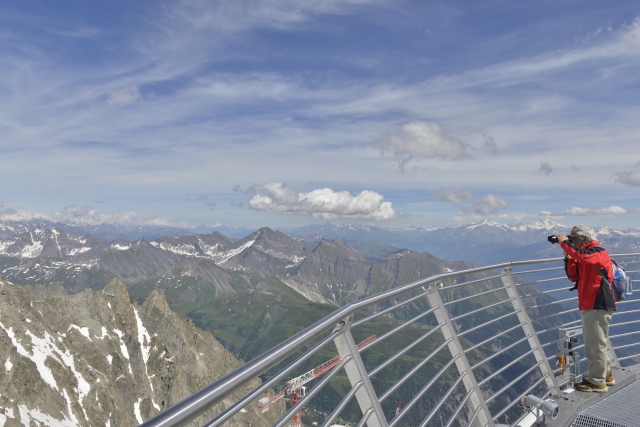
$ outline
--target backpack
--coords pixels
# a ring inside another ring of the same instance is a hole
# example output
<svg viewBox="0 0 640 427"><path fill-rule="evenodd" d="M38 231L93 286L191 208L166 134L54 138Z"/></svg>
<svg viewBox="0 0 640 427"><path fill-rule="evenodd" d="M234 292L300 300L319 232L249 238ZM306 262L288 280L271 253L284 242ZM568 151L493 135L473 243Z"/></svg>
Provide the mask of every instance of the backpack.
<svg viewBox="0 0 640 427"><path fill-rule="evenodd" d="M621 267L616 261L612 259L613 279L611 283L611 286L614 294L614 298L616 302L624 300L627 293L627 290L631 287L629 286L630 278L626 274L624 268Z"/></svg>

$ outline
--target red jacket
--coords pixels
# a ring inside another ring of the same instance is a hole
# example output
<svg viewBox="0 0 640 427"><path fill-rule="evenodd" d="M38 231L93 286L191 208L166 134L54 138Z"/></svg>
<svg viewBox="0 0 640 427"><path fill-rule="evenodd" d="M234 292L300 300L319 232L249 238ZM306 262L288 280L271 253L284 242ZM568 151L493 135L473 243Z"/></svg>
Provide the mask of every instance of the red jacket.
<svg viewBox="0 0 640 427"><path fill-rule="evenodd" d="M571 259L565 259L565 269L568 279L576 284L578 292L579 310L616 310L614 297L610 284L613 277L612 262L606 250L600 247L598 240L593 240L580 248L566 241L560 244Z"/></svg>

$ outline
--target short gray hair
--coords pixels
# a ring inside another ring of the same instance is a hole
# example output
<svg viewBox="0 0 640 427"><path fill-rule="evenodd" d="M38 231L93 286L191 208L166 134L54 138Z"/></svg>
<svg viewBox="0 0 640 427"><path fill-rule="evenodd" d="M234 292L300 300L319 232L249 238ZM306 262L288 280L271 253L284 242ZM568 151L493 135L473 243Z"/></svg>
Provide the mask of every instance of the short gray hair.
<svg viewBox="0 0 640 427"><path fill-rule="evenodd" d="M572 231L576 235L585 237L589 239L590 240L594 240L596 236L595 232L592 228L582 224L573 227Z"/></svg>

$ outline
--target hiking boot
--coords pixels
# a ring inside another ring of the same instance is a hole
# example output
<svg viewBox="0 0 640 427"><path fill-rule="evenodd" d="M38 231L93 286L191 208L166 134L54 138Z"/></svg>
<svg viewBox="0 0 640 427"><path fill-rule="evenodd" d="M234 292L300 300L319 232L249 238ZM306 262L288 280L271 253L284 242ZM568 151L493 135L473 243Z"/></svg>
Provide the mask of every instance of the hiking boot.
<svg viewBox="0 0 640 427"><path fill-rule="evenodd" d="M615 378L610 370L606 374L605 382L607 386L612 386L616 384ZM583 382L585 379L586 381L588 377L587 376L583 376Z"/></svg>
<svg viewBox="0 0 640 427"><path fill-rule="evenodd" d="M607 386L612 386L616 384L615 378L610 370L606 374L606 376L605 381Z"/></svg>
<svg viewBox="0 0 640 427"><path fill-rule="evenodd" d="M579 391L588 392L604 393L608 391L608 388L606 384L599 386L591 383L585 378L583 378L583 381L574 385L575 389Z"/></svg>

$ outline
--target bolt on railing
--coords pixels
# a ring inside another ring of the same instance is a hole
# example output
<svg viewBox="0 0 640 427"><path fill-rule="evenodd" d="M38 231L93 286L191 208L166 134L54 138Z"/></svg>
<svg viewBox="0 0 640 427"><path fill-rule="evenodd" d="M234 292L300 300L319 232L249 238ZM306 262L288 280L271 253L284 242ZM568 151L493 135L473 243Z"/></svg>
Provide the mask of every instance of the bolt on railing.
<svg viewBox="0 0 640 427"><path fill-rule="evenodd" d="M265 375L265 381L206 423L207 427L219 426L248 409L257 414L256 400L307 366L334 342L341 362L323 376L297 404L288 409L274 425L283 426L314 401L327 387L344 391L341 399L321 423L326 427L341 417L347 417L358 426L383 427L401 425L426 426L437 418L442 425L469 425L492 426L499 420L514 422L519 414L516 406L522 396L533 392L542 396L559 396L564 385L577 378L559 379L564 365L555 370L550 363L561 356L557 349L559 329L580 324L575 305L575 297L552 299L548 294L566 291L568 287L557 283L567 278L556 276L562 271L561 258L513 262L435 275L346 305L263 354L144 423L142 427L172 427L185 425L228 398L258 376ZM609 338L619 345L609 345L616 366L640 361L640 354L628 352L640 344L640 329L635 327L640 321L629 318L621 322L614 321L610 327L621 330ZM377 339L358 349L353 339L360 332L376 331ZM640 309L625 310L626 305L640 302L639 298L631 296L618 304L620 310L614 317L640 312ZM640 263L640 254L624 254L612 256L631 265ZM309 345L313 346L275 374L270 372ZM404 407L394 407L392 397L404 400ZM527 267L541 264L540 269L513 271L518 267ZM583 346L577 345L571 349L576 352Z"/></svg>

